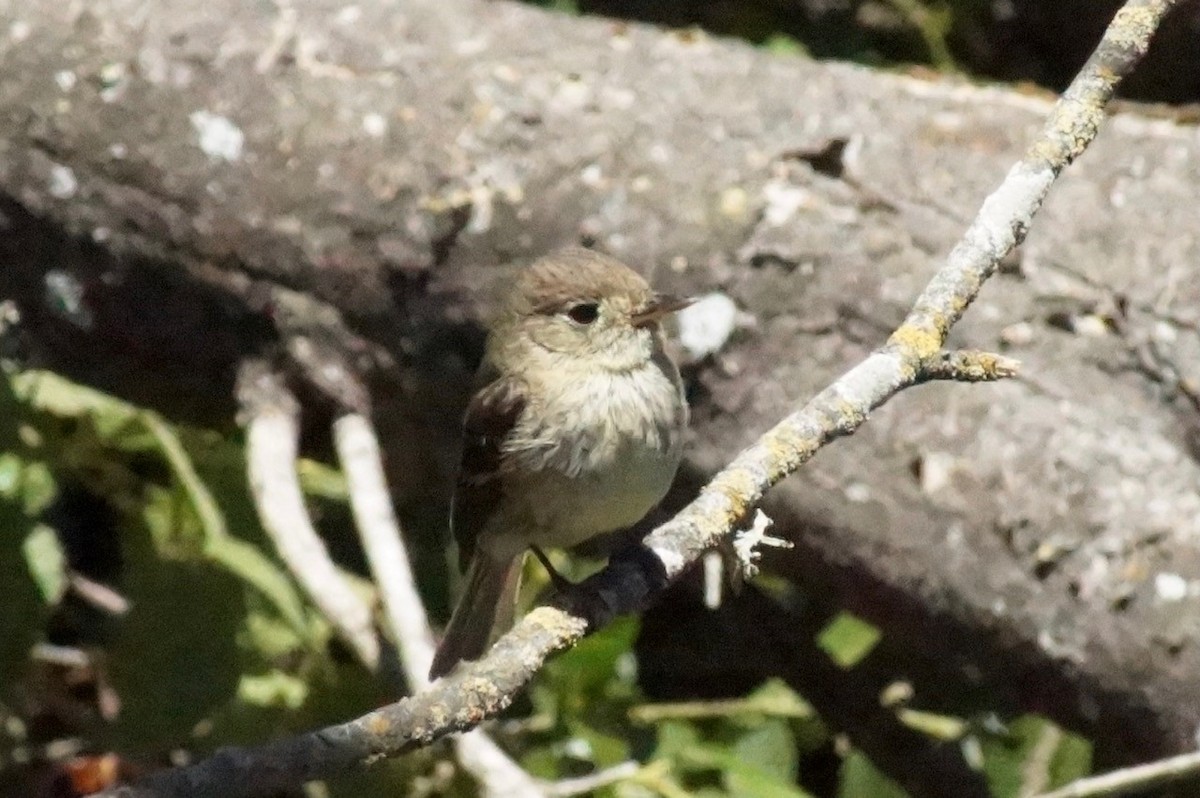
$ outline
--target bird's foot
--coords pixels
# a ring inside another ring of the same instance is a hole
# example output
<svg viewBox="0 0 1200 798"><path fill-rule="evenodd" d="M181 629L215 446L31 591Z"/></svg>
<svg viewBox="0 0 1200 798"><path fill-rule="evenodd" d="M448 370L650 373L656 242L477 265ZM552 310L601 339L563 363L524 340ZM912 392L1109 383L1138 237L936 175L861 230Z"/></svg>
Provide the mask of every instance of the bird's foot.
<svg viewBox="0 0 1200 798"><path fill-rule="evenodd" d="M530 547L533 553L537 558L546 570L551 581L556 591L561 594L566 594L571 592L577 585L560 574L551 562L543 550L538 546L535 545Z"/></svg>

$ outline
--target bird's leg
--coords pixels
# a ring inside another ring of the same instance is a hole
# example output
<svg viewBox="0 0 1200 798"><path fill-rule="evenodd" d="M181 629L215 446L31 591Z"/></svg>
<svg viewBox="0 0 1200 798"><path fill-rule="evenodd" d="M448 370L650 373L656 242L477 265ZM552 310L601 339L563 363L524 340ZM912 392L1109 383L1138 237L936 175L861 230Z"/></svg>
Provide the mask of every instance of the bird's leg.
<svg viewBox="0 0 1200 798"><path fill-rule="evenodd" d="M530 548L547 572L557 592L564 594L570 592L577 585L560 574L550 561L548 557L539 546L533 545Z"/></svg>

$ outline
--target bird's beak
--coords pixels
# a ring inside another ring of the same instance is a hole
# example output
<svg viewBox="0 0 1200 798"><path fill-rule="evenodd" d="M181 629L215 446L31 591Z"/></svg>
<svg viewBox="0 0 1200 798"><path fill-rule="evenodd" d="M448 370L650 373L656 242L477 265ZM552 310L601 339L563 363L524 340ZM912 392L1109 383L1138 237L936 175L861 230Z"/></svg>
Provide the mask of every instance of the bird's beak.
<svg viewBox="0 0 1200 798"><path fill-rule="evenodd" d="M653 325L666 316L689 306L696 300L692 297L680 297L662 294L655 294L649 303L634 313L631 319L632 325L636 328L643 328Z"/></svg>

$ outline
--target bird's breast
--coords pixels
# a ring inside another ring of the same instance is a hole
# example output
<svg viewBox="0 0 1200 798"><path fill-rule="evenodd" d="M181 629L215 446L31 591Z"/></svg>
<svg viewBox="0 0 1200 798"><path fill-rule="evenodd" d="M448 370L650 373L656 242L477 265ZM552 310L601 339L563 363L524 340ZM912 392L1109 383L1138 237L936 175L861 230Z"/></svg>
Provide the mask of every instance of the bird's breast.
<svg viewBox="0 0 1200 798"><path fill-rule="evenodd" d="M562 382L559 390L544 396L536 412L529 413L508 441L509 453L519 466L512 479L524 484L510 494L531 497L521 510L531 527L532 542L561 547L571 546L594 535L631 526L641 519L666 494L680 461L687 410L677 372L652 361L646 368L624 373L598 373Z"/></svg>

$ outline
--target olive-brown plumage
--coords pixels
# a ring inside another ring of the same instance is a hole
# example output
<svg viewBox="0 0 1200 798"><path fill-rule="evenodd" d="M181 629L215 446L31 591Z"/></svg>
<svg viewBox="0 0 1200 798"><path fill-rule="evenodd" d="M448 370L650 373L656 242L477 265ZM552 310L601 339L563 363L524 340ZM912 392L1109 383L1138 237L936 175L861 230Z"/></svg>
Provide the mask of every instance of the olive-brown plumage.
<svg viewBox="0 0 1200 798"><path fill-rule="evenodd" d="M478 378L478 389L466 412L461 468L453 502L451 524L467 576L466 586L434 659L431 678L445 674L463 659L475 659L484 653L493 635L511 623L523 554L529 546L569 547L600 534L632 526L659 502L669 487L680 460L687 410L677 369L664 352L658 320L687 303L655 293L641 276L614 259L587 250L570 249L545 257L522 271L492 327Z"/></svg>

